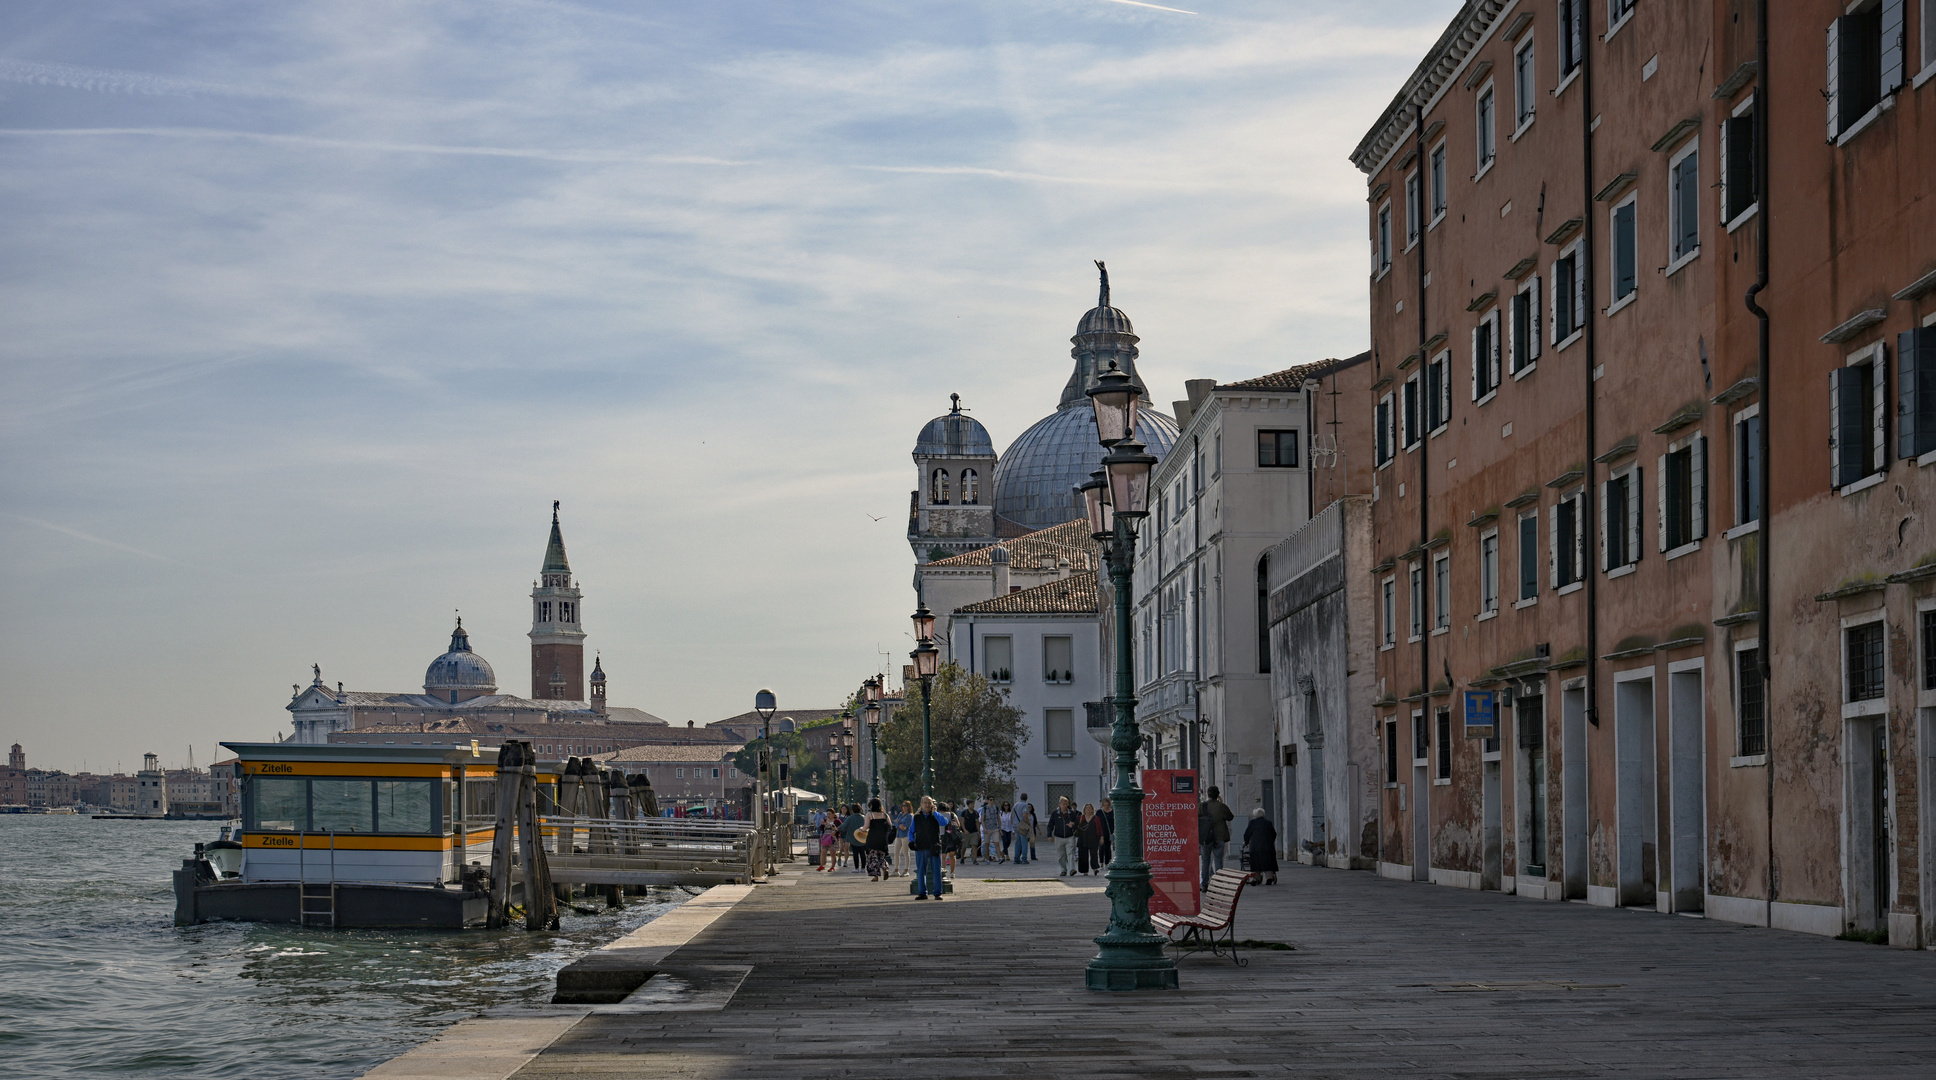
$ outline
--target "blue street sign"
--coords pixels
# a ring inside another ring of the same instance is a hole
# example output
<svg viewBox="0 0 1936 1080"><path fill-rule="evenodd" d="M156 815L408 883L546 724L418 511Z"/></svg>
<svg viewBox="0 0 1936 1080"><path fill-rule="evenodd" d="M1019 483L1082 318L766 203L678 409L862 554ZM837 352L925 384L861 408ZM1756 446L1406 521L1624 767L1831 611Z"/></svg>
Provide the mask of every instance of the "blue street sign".
<svg viewBox="0 0 1936 1080"><path fill-rule="evenodd" d="M1465 727L1470 731L1476 728L1492 729L1495 724L1495 694L1491 691L1475 691L1469 690L1464 692L1465 710Z"/></svg>

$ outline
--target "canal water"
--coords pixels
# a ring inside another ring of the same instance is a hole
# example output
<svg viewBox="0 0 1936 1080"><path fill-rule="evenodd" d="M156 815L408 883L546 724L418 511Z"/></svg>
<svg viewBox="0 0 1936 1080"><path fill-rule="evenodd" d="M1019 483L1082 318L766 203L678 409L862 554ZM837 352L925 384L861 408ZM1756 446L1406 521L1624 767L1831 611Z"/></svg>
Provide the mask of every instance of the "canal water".
<svg viewBox="0 0 1936 1080"><path fill-rule="evenodd" d="M174 927L171 874L196 841L216 838L219 822L95 821L85 815L0 815L0 1074L20 1076L351 1078L492 1005L548 1001L558 968L675 906L685 893L634 899L624 912L586 916L566 912L560 933L528 934L521 931L333 931L250 924Z"/></svg>

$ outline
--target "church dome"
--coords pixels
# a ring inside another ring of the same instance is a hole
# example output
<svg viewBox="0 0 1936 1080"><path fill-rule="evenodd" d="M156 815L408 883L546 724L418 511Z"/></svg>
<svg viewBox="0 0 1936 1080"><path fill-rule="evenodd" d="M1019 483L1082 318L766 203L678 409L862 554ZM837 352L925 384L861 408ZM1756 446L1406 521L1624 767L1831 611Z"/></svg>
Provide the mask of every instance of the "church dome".
<svg viewBox="0 0 1936 1080"><path fill-rule="evenodd" d="M472 651L460 618L452 635L449 651L435 659L427 669L424 686L426 693L442 696L451 692L467 697L495 693L497 689L494 672L490 664Z"/></svg>
<svg viewBox="0 0 1936 1080"><path fill-rule="evenodd" d="M1077 336L1099 333L1111 333L1133 335L1134 331L1128 316L1121 310L1112 306L1098 306L1088 311L1081 319L1077 331Z"/></svg>
<svg viewBox="0 0 1936 1080"><path fill-rule="evenodd" d="M1086 482L1099 467L1106 450L1098 443L1093 408L1087 402L1062 408L1028 428L1000 457L994 476L994 507L996 514L1032 531L1083 517L1087 511L1074 486ZM1139 410L1136 436L1153 456L1164 457L1176 440L1179 428L1172 417L1149 410Z"/></svg>
<svg viewBox="0 0 1936 1080"><path fill-rule="evenodd" d="M915 457L996 457L992 440L985 428L976 420L961 411L959 394L952 394L951 399L953 406L948 414L934 418L922 430L913 452Z"/></svg>

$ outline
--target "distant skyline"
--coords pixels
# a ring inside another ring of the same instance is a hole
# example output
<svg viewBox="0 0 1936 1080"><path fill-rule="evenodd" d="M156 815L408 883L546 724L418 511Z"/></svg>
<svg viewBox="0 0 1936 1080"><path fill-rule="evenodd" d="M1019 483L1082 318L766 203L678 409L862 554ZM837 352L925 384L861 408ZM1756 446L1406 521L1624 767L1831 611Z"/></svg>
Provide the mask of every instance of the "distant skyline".
<svg viewBox="0 0 1936 1080"><path fill-rule="evenodd" d="M1380 4L1044 2L642 5L544 1L254 4L130 2L13 4L0 14L0 174L10 211L0 222L0 538L8 617L0 627L0 744L22 742L33 766L72 769L213 758L217 743L288 733L288 690L319 663L329 686L414 693L458 612L505 693L528 693L528 597L555 500L612 702L699 724L743 712L763 685L787 708L825 707L906 656L913 562L904 538L914 436L958 392L1001 449L1057 403L1076 321L1095 301L1094 258L1108 261L1114 301L1136 322L1144 376L1165 411L1187 378L1238 379L1366 347L1365 189L1346 157L1459 5L1448 0Z"/></svg>

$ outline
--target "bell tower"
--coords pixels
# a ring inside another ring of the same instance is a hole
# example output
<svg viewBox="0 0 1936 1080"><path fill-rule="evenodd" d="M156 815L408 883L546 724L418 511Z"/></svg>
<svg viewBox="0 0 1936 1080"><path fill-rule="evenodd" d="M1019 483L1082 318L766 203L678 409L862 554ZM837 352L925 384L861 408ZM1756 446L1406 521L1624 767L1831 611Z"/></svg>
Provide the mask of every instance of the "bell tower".
<svg viewBox="0 0 1936 1080"><path fill-rule="evenodd" d="M585 675L582 659L584 633L580 621L580 592L572 579L558 520L559 502L554 501L551 531L540 576L531 595L533 603L533 624L529 635L532 643L532 699L582 701L585 695Z"/></svg>

